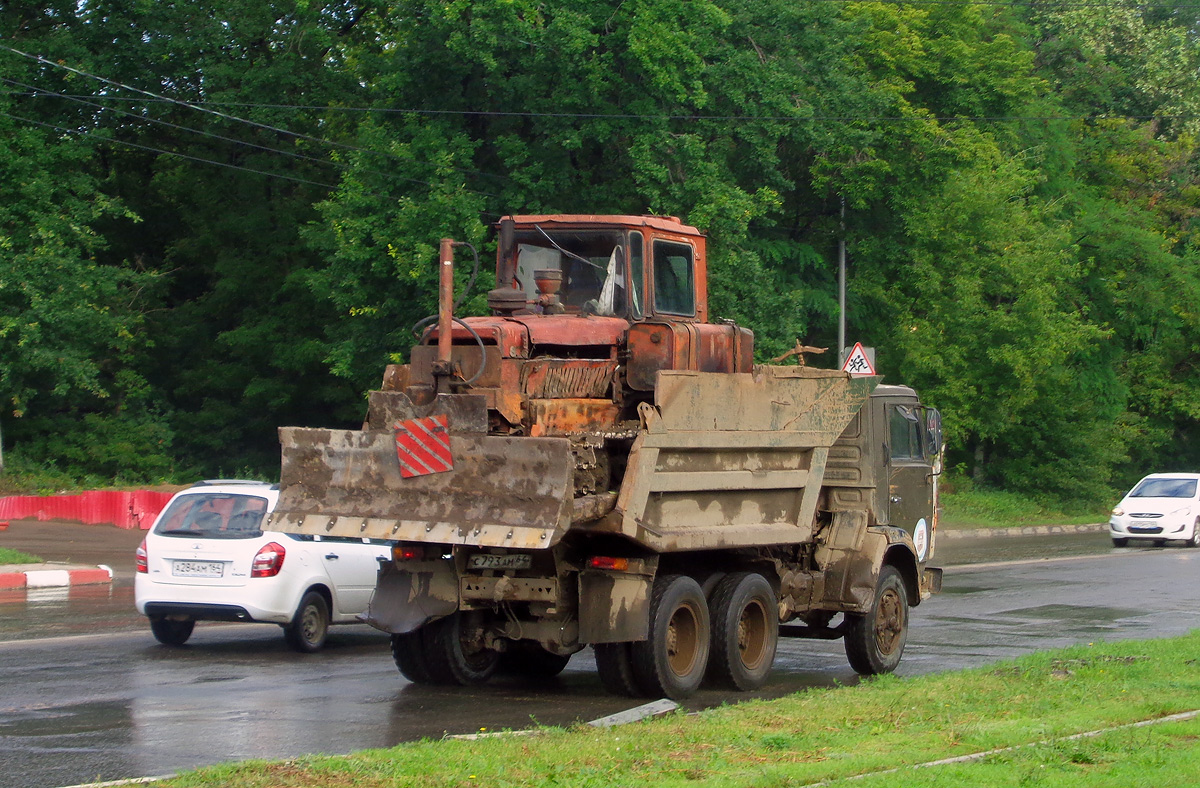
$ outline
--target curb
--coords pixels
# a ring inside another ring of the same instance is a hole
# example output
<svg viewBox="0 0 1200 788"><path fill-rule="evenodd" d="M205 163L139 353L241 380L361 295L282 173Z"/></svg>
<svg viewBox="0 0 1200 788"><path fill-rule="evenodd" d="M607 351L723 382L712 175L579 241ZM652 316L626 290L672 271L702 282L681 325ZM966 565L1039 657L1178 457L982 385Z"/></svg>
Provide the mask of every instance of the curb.
<svg viewBox="0 0 1200 788"><path fill-rule="evenodd" d="M111 583L113 576L113 570L104 564L96 567L66 566L62 568L44 568L16 571L0 572L0 590L15 590L33 588L62 587L80 585L94 585ZM54 566L49 564L42 566Z"/></svg>
<svg viewBox="0 0 1200 788"><path fill-rule="evenodd" d="M1109 526L1107 522L1078 525L1049 525L1003 528L957 529L942 528L938 530L937 538L945 538L953 540L962 539L997 538L1031 536L1040 536L1060 534L1093 533L1106 532Z"/></svg>

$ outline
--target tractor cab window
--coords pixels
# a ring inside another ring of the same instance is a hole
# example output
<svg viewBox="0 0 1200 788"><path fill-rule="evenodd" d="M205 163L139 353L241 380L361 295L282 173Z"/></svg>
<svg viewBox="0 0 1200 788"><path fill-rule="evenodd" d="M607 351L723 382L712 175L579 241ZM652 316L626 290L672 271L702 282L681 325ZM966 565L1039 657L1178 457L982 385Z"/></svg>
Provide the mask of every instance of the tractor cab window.
<svg viewBox="0 0 1200 788"><path fill-rule="evenodd" d="M639 318L643 316L644 288L643 237L640 232L631 232L629 239L629 299L632 318Z"/></svg>
<svg viewBox="0 0 1200 788"><path fill-rule="evenodd" d="M693 251L690 245L681 243L664 241L654 241L654 302L656 312L669 314L690 316L695 314L695 293Z"/></svg>
<svg viewBox="0 0 1200 788"><path fill-rule="evenodd" d="M539 294L536 282L538 271L551 270L561 272L561 282L558 294L565 312L614 316L627 314L627 277L624 262L624 251L620 234L611 232L561 231L550 227L521 232L516 235L516 276L518 288L524 291L529 302L536 301Z"/></svg>
<svg viewBox="0 0 1200 788"><path fill-rule="evenodd" d="M918 408L912 406L894 405L889 408L889 435L890 459L895 460L922 460L924 456L922 437L922 427Z"/></svg>

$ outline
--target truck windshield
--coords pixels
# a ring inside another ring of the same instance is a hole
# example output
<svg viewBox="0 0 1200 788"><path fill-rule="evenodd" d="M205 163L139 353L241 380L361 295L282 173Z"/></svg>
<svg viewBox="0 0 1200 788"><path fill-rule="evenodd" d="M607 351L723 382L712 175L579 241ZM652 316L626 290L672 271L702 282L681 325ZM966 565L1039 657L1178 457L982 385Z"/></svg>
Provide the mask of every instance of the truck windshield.
<svg viewBox="0 0 1200 788"><path fill-rule="evenodd" d="M1130 495L1130 497L1145 498L1195 498L1197 489L1197 480L1191 479L1147 479L1140 483Z"/></svg>
<svg viewBox="0 0 1200 788"><path fill-rule="evenodd" d="M536 228L516 233L516 276L518 287L526 293L527 301L536 301L538 293L534 274L540 270L556 270L562 273L562 283L559 295L566 312L584 312L611 316L624 315L627 311L626 303L627 281L623 255L620 250L622 239L620 233L575 231Z"/></svg>

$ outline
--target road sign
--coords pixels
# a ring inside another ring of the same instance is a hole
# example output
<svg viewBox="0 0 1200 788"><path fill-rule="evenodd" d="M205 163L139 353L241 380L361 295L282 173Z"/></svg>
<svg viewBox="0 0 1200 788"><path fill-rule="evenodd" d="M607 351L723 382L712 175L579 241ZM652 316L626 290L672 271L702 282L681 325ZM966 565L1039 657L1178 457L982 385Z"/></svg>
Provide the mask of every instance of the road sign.
<svg viewBox="0 0 1200 788"><path fill-rule="evenodd" d="M853 348L842 366L842 371L846 372L853 376L868 376L876 374L872 363L860 342L856 342Z"/></svg>

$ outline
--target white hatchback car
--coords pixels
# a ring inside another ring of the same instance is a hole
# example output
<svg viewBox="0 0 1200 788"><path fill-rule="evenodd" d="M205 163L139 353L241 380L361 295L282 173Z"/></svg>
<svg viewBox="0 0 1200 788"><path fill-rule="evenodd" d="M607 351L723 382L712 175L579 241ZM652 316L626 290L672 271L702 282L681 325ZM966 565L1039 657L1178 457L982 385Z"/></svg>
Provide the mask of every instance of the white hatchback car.
<svg viewBox="0 0 1200 788"><path fill-rule="evenodd" d="M391 542L341 537L302 536L260 530L264 518L274 507L279 495L277 486L259 482L220 480L198 483L172 497L136 552L135 599L137 610L148 617L153 634L162 644L180 646L191 636L196 620L267 622L282 625L288 645L300 652L315 652L324 645L329 624L353 623L367 607L375 586L379 561L391 557Z"/></svg>
<svg viewBox="0 0 1200 788"><path fill-rule="evenodd" d="M1200 546L1200 474L1182 473L1165 473L1146 476L1128 493L1112 511L1109 526L1113 544L1118 547L1126 546L1131 540L1148 541L1160 546L1168 540L1181 540L1191 547Z"/></svg>

